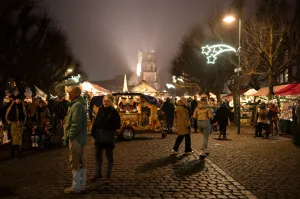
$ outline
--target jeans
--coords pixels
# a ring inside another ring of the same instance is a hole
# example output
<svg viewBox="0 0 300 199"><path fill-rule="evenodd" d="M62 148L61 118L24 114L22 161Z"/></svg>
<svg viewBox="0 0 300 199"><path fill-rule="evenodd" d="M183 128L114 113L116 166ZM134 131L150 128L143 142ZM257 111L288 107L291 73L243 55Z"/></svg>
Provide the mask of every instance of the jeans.
<svg viewBox="0 0 300 199"><path fill-rule="evenodd" d="M186 134L184 135L178 135L177 139L176 140L175 144L173 148L174 151L178 151L179 147L185 137L185 152L190 152L192 151L191 146L191 139L190 134Z"/></svg>
<svg viewBox="0 0 300 199"><path fill-rule="evenodd" d="M101 145L96 144L95 146L96 164L96 175L98 178L102 178L102 157L103 151L104 149L106 153L107 165L107 178L111 178L112 174L113 164L113 149L105 149L100 146Z"/></svg>
<svg viewBox="0 0 300 199"><path fill-rule="evenodd" d="M211 125L209 120L198 120L197 123L199 129L202 129L203 134L202 147L202 151L207 152L208 146L208 140L211 129Z"/></svg>
<svg viewBox="0 0 300 199"><path fill-rule="evenodd" d="M37 144L39 140L39 136L35 135L32 135L31 137L32 143Z"/></svg>

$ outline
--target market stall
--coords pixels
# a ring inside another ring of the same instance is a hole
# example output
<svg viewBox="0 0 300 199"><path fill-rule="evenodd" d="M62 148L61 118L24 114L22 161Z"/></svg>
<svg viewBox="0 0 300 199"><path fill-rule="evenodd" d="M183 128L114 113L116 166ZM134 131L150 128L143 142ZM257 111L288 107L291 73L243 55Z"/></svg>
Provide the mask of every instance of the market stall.
<svg viewBox="0 0 300 199"><path fill-rule="evenodd" d="M131 89L131 92L136 93L141 93L146 95L155 96L158 91L152 87L145 81L143 81L145 80L141 81L138 85Z"/></svg>
<svg viewBox="0 0 300 199"><path fill-rule="evenodd" d="M297 118L296 117L295 110L297 101L300 100L300 84L290 84L274 93L276 94L275 95L279 96L280 104L280 128L282 132L291 133L291 127L293 122L296 122Z"/></svg>

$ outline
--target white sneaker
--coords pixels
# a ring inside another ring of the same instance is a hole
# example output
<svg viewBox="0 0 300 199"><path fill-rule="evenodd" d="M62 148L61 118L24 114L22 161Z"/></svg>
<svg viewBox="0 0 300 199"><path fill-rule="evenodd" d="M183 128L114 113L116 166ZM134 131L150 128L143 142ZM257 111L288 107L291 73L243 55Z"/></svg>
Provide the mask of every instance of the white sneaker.
<svg viewBox="0 0 300 199"><path fill-rule="evenodd" d="M172 154L178 154L178 151L175 151L173 148L171 151Z"/></svg>

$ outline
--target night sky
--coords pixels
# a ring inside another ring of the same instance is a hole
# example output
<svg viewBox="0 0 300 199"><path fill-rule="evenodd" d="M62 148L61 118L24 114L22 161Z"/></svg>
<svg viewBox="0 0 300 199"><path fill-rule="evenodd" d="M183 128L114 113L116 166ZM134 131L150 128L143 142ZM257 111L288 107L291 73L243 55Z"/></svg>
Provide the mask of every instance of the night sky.
<svg viewBox="0 0 300 199"><path fill-rule="evenodd" d="M136 70L137 54L139 50L144 51L155 50L156 54L156 61L161 77L170 67L170 61L178 49L179 42L189 26L195 22L202 22L213 7L225 7L227 10L232 0L44 0L45 3L50 11L68 35L75 55L81 61L84 70L87 74L90 80L104 80L113 78L117 75Z"/></svg>

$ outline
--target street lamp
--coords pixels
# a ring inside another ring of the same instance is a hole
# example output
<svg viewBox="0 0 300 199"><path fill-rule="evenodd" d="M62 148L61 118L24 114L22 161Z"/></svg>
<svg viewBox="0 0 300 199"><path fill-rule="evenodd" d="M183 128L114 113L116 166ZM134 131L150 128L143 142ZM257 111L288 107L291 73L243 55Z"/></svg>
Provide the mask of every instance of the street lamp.
<svg viewBox="0 0 300 199"><path fill-rule="evenodd" d="M239 18L238 24L239 22L238 33L238 51L237 49L238 57L238 68L235 69L235 71L237 78L237 133L240 134L240 80L239 80L241 69L241 56L240 52L241 48L241 19ZM228 15L224 17L223 20L225 23L231 23L236 20L234 16L230 15Z"/></svg>

